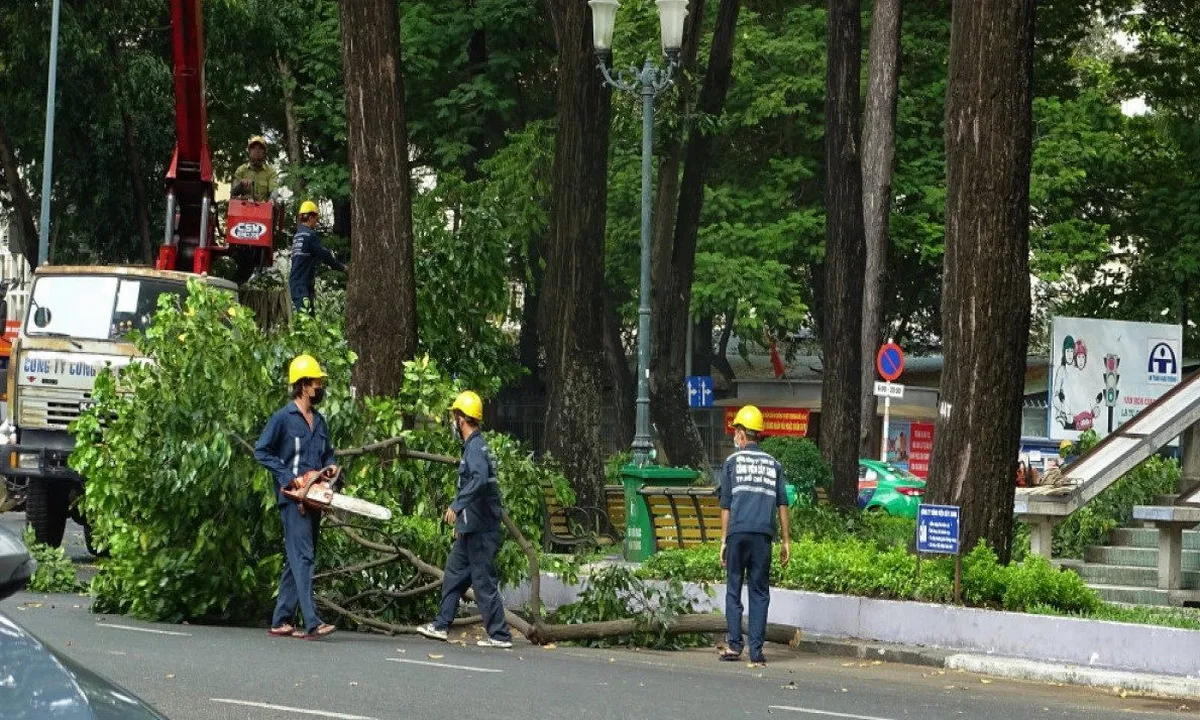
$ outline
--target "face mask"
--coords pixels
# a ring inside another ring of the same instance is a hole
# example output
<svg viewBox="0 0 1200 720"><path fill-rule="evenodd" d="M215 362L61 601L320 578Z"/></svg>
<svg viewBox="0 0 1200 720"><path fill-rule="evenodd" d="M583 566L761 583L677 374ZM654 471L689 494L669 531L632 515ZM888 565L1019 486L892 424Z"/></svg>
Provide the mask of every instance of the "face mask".
<svg viewBox="0 0 1200 720"><path fill-rule="evenodd" d="M315 406L320 404L324 400L326 393L325 387L322 386L315 388L313 396L310 399L311 404Z"/></svg>
<svg viewBox="0 0 1200 720"><path fill-rule="evenodd" d="M452 416L450 420L450 425L452 434L456 441L461 442L463 441L461 430L458 422L456 418Z"/></svg>

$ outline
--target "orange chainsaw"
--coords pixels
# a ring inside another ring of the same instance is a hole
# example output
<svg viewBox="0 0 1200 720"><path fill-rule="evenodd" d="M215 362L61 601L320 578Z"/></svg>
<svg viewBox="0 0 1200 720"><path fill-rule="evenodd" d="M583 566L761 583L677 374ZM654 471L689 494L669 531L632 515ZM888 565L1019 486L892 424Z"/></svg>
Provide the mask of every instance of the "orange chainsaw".
<svg viewBox="0 0 1200 720"><path fill-rule="evenodd" d="M311 470L294 479L290 485L282 490L283 495L300 504L302 515L307 507L319 511L337 509L363 516L381 520L389 520L393 514L387 507L335 492L335 488L340 480L340 467L330 466L320 470Z"/></svg>

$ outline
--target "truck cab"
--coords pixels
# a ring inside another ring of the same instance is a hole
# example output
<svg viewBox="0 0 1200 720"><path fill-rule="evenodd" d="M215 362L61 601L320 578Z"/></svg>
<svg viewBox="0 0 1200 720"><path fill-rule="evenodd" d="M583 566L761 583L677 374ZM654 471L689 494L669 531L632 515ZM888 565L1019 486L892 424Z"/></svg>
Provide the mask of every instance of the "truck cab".
<svg viewBox="0 0 1200 720"><path fill-rule="evenodd" d="M96 376L106 367L116 369L142 359L129 338L131 332L145 330L152 321L161 294L187 297L187 280L202 277L208 284L236 293L237 285L222 279L181 272L117 266L44 266L35 270L23 320L12 348L8 377L9 444L0 446L0 475L25 481L26 514L38 542L60 546L67 517L72 517L90 533L78 501L84 493L84 479L69 469L67 461L75 443L67 427L90 403Z"/></svg>

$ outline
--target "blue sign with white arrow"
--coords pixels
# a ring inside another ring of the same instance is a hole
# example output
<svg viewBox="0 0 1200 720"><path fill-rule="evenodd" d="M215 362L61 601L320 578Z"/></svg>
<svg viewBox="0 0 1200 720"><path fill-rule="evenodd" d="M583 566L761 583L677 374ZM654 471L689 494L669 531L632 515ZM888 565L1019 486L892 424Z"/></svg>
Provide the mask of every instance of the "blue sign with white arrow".
<svg viewBox="0 0 1200 720"><path fill-rule="evenodd" d="M713 406L714 402L714 386L712 376L688 376L687 381L688 401L689 407L696 408L708 408Z"/></svg>

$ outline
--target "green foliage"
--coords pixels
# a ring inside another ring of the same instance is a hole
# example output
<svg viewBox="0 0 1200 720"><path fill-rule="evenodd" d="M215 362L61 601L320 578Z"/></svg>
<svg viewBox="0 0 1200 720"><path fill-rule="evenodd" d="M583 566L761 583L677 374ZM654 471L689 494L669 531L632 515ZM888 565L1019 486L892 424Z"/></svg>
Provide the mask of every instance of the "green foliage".
<svg viewBox="0 0 1200 720"><path fill-rule="evenodd" d="M70 465L88 479L85 508L99 544L112 554L92 583L97 611L127 613L148 619L246 621L260 616L270 604L281 563L280 524L274 508L273 482L238 439L255 440L269 415L287 401L285 364L300 351L316 355L330 377L328 397L322 407L335 447L352 447L398 436L412 449L454 456L460 450L446 426L446 409L459 388L428 359L406 362L404 384L397 397L365 398L357 405L349 396L349 378L354 356L346 344L336 308L322 301L317 318L298 314L289 326L264 332L230 296L193 282L184 304L164 296L153 325L135 343L152 362L132 364L117 377L105 372L95 382L95 408L81 415L72 429L78 441ZM451 533L439 518L455 492L455 466L402 459L383 454L350 459L343 465L349 493L392 508L394 517L377 530L435 565L445 561ZM534 544L540 541L540 483L547 482L565 492L566 480L550 466L534 463L530 451L503 435L488 434L508 512ZM398 563L321 582L320 591L338 599L375 587L398 587L412 580L412 570ZM368 553L341 533L326 528L318 561L324 569L368 560ZM527 572L527 564L515 542L506 542L496 562L502 581L513 582ZM427 594L389 607L382 619L407 620L429 613L435 600Z"/></svg>
<svg viewBox="0 0 1200 720"><path fill-rule="evenodd" d="M686 597L681 579L670 578L663 587L658 584L645 582L627 568L609 565L588 576L585 587L576 602L559 608L552 616L554 623L573 624L635 618L638 629L632 634L618 637L579 641L581 645L592 647L606 647L621 646L661 649L676 649L709 646L712 639L703 634L670 635L665 632L671 621L680 615L695 613L694 603Z"/></svg>
<svg viewBox="0 0 1200 720"><path fill-rule="evenodd" d="M815 443L806 438L780 437L769 437L761 443L762 450L773 456L782 464L787 480L796 487L797 504L810 504L815 502L815 492L818 487L829 489L832 483L832 470Z"/></svg>
<svg viewBox="0 0 1200 720"><path fill-rule="evenodd" d="M605 462L605 482L609 485L620 485L622 481L621 469L632 463L632 451L626 450L611 455Z"/></svg>
<svg viewBox="0 0 1200 720"><path fill-rule="evenodd" d="M885 546L848 535L837 540L805 538L792 543L790 564L785 568L779 566L777 548L772 565L772 585L792 589L892 599L948 603L953 597L954 564L950 558L922 559L918 576L917 558L900 545ZM994 553L982 544L963 558L963 601L968 605L1021 611L1040 606L1055 608L1060 612L1090 614L1100 607L1099 597L1073 572L1056 570L1039 557L1005 567L999 564ZM711 544L690 550L666 550L655 554L643 566L644 577L700 582L722 582L726 576L719 559L719 547Z"/></svg>
<svg viewBox="0 0 1200 720"><path fill-rule="evenodd" d="M792 539L797 540L807 537L819 540L840 540L853 537L869 542L882 549L898 546L908 547L915 538L916 528L914 519L892 517L882 513L865 513L857 511L844 512L830 506L816 505L807 507L793 507L790 513Z"/></svg>
<svg viewBox="0 0 1200 720"><path fill-rule="evenodd" d="M36 569L28 584L28 591L44 593L67 593L76 591L79 587L74 565L61 547L53 547L35 541L32 527L27 527L24 533L24 542L30 554L37 563Z"/></svg>

